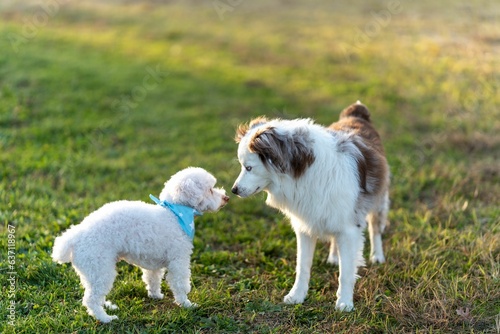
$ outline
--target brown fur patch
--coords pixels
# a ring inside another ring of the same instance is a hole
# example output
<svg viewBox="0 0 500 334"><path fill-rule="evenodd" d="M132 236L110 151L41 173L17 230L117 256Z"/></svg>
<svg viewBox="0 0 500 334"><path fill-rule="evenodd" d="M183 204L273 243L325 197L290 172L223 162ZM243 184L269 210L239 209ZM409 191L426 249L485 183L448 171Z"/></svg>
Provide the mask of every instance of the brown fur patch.
<svg viewBox="0 0 500 334"><path fill-rule="evenodd" d="M295 133L279 134L274 127L266 127L257 131L250 142L249 148L251 152L258 154L261 160L266 167L274 168L281 173L290 173L295 178L301 177L308 167L314 162L315 158L309 142L309 135L299 128Z"/></svg>
<svg viewBox="0 0 500 334"><path fill-rule="evenodd" d="M376 150L370 149L359 137L353 140L353 144L358 148L362 157L357 158L357 164L360 181L360 186L365 194L377 194L381 192L388 172L387 167L387 163L385 157Z"/></svg>
<svg viewBox="0 0 500 334"><path fill-rule="evenodd" d="M343 110L340 115L340 119L342 119L348 117L356 117L362 119L363 119L368 122L370 122L370 114L368 108L364 105L359 102L356 103L351 105Z"/></svg>
<svg viewBox="0 0 500 334"><path fill-rule="evenodd" d="M389 173L383 146L379 135L370 122L370 114L366 106L359 103L355 103L342 111L339 121L334 123L329 126L330 130L347 132L355 134L353 138L353 143L362 155L357 158L357 166L360 182L360 186L366 194L376 194L383 190Z"/></svg>
<svg viewBox="0 0 500 334"><path fill-rule="evenodd" d="M235 138L236 143L239 143L243 137L247 134L247 132L257 126L267 123L268 121L265 117L261 116L252 120L249 124L242 124L237 128Z"/></svg>
<svg viewBox="0 0 500 334"><path fill-rule="evenodd" d="M350 110L354 106L358 108L361 106L368 112L368 110L365 106L358 104L354 104L342 111L339 121L331 124L329 127L329 129L336 131L352 132L358 135L364 139L364 143L370 147L377 150L379 153L384 154L384 149L379 135L370 122L363 117L356 116L356 113L346 113L346 110Z"/></svg>

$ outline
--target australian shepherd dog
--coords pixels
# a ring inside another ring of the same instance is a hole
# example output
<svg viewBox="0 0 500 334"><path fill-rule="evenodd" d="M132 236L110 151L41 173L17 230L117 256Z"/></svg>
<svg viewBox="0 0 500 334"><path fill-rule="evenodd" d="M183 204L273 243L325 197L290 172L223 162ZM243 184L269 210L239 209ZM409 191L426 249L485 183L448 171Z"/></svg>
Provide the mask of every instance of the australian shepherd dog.
<svg viewBox="0 0 500 334"><path fill-rule="evenodd" d="M353 293L358 267L364 265L363 251L364 239L363 232L368 224L371 249L370 260L374 263L383 263L385 259L383 251L381 235L386 225L389 206L389 169L380 137L372 125L368 109L358 101L341 112L339 121L325 127L316 124L310 119L289 120L258 118L237 128L238 157L242 169L232 189L233 193L241 197L247 197L263 191L268 194L266 204L278 209L289 217L297 238L297 256L295 284L284 298L285 303L293 304L302 303L307 294L314 251L317 239L331 241L328 263L339 263L340 271L336 308L343 311L353 310Z"/></svg>

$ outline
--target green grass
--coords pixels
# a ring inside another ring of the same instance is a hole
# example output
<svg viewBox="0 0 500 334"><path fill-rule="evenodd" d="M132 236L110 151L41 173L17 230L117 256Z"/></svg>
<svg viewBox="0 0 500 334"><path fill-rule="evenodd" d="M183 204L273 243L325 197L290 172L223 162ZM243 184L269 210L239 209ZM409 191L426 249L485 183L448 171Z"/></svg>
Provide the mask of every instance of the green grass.
<svg viewBox="0 0 500 334"><path fill-rule="evenodd" d="M124 2L120 1L69 3L46 13L34 2L0 4L0 226L1 268L0 333L148 333L171 332L201 333L234 332L279 333L499 333L500 305L500 7L493 1L424 1L416 2L401 1L400 11L379 27L371 14L388 9L386 3L375 1L336 2L241 2L220 18L210 2ZM233 135L237 125L259 115L288 118L311 117L325 125L337 119L339 110L360 98L368 106L384 141L392 174L390 226L384 238L388 263L362 268L355 290L355 312L341 313L334 310L339 269L325 264L328 245L317 245L309 295L303 305L291 306L281 303L294 281L295 235L281 214L265 206L263 194L247 199L233 198L223 211L198 218L192 266L193 289L189 298L201 306L190 311L176 307L165 284L166 298L160 302L148 299L138 269L122 262L110 299L117 303L119 320L104 326L87 315L80 301L83 293L74 269L51 262L50 253L55 237L106 202L119 199L148 200L148 194L158 192L167 178L180 169L192 165L206 168L218 178L218 183L229 190L239 171ZM8 259L8 225L15 226L16 313L15 327L7 324L10 287Z"/></svg>

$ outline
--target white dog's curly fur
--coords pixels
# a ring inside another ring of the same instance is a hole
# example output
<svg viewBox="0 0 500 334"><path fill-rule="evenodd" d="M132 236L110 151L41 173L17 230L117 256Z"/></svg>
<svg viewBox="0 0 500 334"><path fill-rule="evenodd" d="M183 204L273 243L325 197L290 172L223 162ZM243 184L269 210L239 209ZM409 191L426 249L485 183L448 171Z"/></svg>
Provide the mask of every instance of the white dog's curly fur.
<svg viewBox="0 0 500 334"><path fill-rule="evenodd" d="M185 307L193 306L187 296L190 291L190 258L193 246L192 241L181 228L173 212L159 205L145 203L140 201L127 201L123 200L106 204L88 216L78 225L72 227L55 240L52 255L53 260L60 263L72 262L85 290L83 301L90 315L105 323L117 318L106 313L103 306L113 309L118 307L105 299L112 287L116 274L115 265L117 261L124 260L141 268L143 272L143 280L146 284L149 298L162 299L161 280L167 270L166 278L173 293L176 303ZM218 210L229 201L224 190L214 188L217 179L203 169L191 167L177 173L167 182L159 197L163 201L188 206L201 212Z"/></svg>
<svg viewBox="0 0 500 334"><path fill-rule="evenodd" d="M238 158L242 166L241 172L231 191L241 197L247 197L264 190L268 195L266 203L280 210L290 218L297 237L297 267L295 284L283 301L291 304L302 303L307 295L314 250L317 239L331 240L329 262L340 264L340 273L336 307L340 310L348 311L353 309L353 291L358 266L363 265L363 233L367 217L371 246L371 262L384 262L381 235L385 227L389 205L389 169L379 135L370 122L370 114L367 108L359 102L344 109L339 120L327 128L316 124L308 119L285 120L257 118L248 125L239 126L235 139L239 143Z"/></svg>

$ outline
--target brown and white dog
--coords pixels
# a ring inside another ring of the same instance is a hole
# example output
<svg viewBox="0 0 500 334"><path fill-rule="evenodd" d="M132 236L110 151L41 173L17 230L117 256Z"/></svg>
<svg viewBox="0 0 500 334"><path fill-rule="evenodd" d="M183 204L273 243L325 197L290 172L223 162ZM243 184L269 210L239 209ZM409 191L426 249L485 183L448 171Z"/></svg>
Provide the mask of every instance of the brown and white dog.
<svg viewBox="0 0 500 334"><path fill-rule="evenodd" d="M280 210L289 217L297 237L297 256L296 279L291 291L284 297L284 302L291 304L302 303L307 295L314 250L317 239L330 240L331 244L329 258L330 263L339 263L340 271L336 308L345 311L353 310L353 293L358 267L364 265L363 252L364 239L363 232L368 222L371 247L371 262L385 262L382 246L381 234L385 228L389 206L389 169L379 135L372 126L368 109L359 101L342 111L339 121L326 128L316 124L310 119L287 120L258 118L238 128L235 139L239 143L238 158L243 167L231 191L242 198L264 191L268 194L266 204Z"/></svg>

